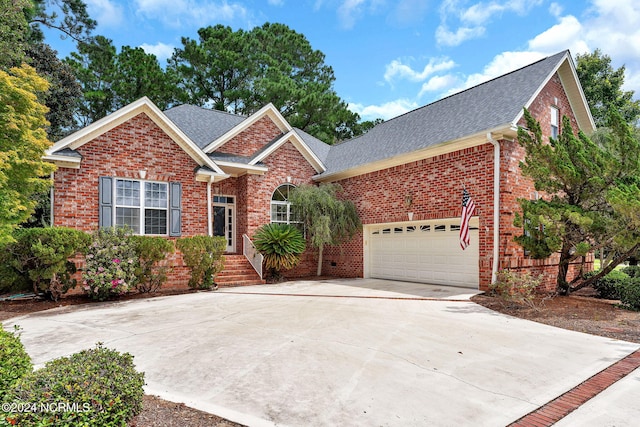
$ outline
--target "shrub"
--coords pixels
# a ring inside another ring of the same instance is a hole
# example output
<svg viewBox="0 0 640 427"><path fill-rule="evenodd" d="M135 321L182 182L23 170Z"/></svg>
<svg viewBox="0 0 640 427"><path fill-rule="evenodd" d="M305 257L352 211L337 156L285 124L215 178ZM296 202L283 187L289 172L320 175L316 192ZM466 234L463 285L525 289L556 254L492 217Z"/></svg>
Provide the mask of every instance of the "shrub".
<svg viewBox="0 0 640 427"><path fill-rule="evenodd" d="M220 236L213 237L209 236L193 236L178 239L176 243L179 250L182 252L185 265L191 270L191 276L188 284L191 288L202 289L208 289L215 285L214 279L216 274L224 269L224 259L223 254L226 248L227 243L225 238Z"/></svg>
<svg viewBox="0 0 640 427"><path fill-rule="evenodd" d="M265 267L269 270L272 277L279 275L281 271L290 269L297 265L300 260L301 255L305 249L305 241L301 232L295 227L288 224L272 223L264 225L257 230L253 237L256 248L263 256Z"/></svg>
<svg viewBox="0 0 640 427"><path fill-rule="evenodd" d="M56 300L70 289L76 286L76 280L71 277L76 271L75 264L68 260L79 252L85 252L90 242L90 236L79 230L61 227L16 229L13 234L15 241L6 245L3 252L2 259L5 280L14 283L5 283L3 287L13 290L18 289L25 290L30 286L35 293L44 292L47 297Z"/></svg>
<svg viewBox="0 0 640 427"><path fill-rule="evenodd" d="M605 276L598 279L591 284L596 291L599 298L616 300L620 299L620 295L618 291L618 285L629 280L629 276L622 271L618 270L613 270ZM590 272L589 275L597 274L595 272Z"/></svg>
<svg viewBox="0 0 640 427"><path fill-rule="evenodd" d="M640 266L636 265L632 265L624 268L621 271L628 275L629 277L633 278L640 277Z"/></svg>
<svg viewBox="0 0 640 427"><path fill-rule="evenodd" d="M86 266L83 275L85 292L91 297L101 301L111 297L127 293L137 285L136 270L140 265L134 248L133 241L129 239L130 231L122 228L102 228L93 234L93 241L88 250L86 257Z"/></svg>
<svg viewBox="0 0 640 427"><path fill-rule="evenodd" d="M0 397L6 394L7 390L11 389L19 379L32 370L32 366L30 357L26 352L17 334L6 331L0 326Z"/></svg>
<svg viewBox="0 0 640 427"><path fill-rule="evenodd" d="M172 241L162 237L138 236L131 236L134 250L139 260L139 265L136 271L137 283L136 287L138 291L142 293L155 292L159 289L167 279L167 274L170 267L159 264L165 260L168 254L174 252L174 245Z"/></svg>
<svg viewBox="0 0 640 427"><path fill-rule="evenodd" d="M5 396L4 402L26 402L36 411L6 413L1 417L13 425L26 426L126 426L131 419L142 410L144 374L136 371L133 364L133 356L127 353L122 354L98 344L96 348L82 351L47 363L45 367L24 376Z"/></svg>
<svg viewBox="0 0 640 427"><path fill-rule="evenodd" d="M619 295L619 298L623 307L632 310L636 311L640 311L640 277L634 277L620 282L616 285L616 289Z"/></svg>
<svg viewBox="0 0 640 427"><path fill-rule="evenodd" d="M529 273L518 273L507 270L503 270L496 273L496 280L493 284L489 285L489 293L502 299L508 302L513 302L522 305L527 305L534 308L535 289L542 283L539 278L534 277Z"/></svg>

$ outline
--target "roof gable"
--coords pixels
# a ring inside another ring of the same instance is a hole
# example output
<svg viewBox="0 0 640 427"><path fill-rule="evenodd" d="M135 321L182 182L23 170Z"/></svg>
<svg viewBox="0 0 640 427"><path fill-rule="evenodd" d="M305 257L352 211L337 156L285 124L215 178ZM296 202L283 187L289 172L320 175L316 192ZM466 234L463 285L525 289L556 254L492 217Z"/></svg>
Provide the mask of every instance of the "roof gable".
<svg viewBox="0 0 640 427"><path fill-rule="evenodd" d="M275 152L276 150L287 142L291 142L293 145L312 166L319 173L323 172L327 169L321 160L300 136L294 129L279 138L264 146L262 150L258 151L250 161L248 165L256 165Z"/></svg>
<svg viewBox="0 0 640 427"><path fill-rule="evenodd" d="M59 154L68 150L74 150L91 141L97 137L122 124L141 113L145 114L158 126L192 158L200 165L211 170L213 175L225 176L224 172L179 128L160 111L146 96L136 101L76 132L57 142L46 151L44 159L56 161Z"/></svg>
<svg viewBox="0 0 640 427"><path fill-rule="evenodd" d="M246 117L222 111L209 109L187 104L184 104L164 111L164 114L190 138L195 143L202 149L214 141L239 124L246 120Z"/></svg>
<svg viewBox="0 0 640 427"><path fill-rule="evenodd" d="M377 125L362 136L331 147L326 158L327 171L316 178L320 180L357 175L363 172L380 169L404 163L412 156L425 156L429 151L440 152L486 142L486 133L491 132L515 131L524 107L528 107L555 73L559 73L581 128L588 130L595 128L587 104L579 84L569 52L563 51L522 68L447 97Z"/></svg>

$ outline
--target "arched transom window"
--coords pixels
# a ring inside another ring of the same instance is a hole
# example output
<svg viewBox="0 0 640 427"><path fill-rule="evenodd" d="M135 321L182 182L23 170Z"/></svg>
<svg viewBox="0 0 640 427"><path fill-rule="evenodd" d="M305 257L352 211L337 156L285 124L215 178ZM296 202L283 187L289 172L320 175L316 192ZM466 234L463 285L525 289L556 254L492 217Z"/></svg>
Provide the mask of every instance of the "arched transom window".
<svg viewBox="0 0 640 427"><path fill-rule="evenodd" d="M272 196L271 203L271 223L285 223L289 224L294 223L298 223L299 221L295 214L289 201L290 192L296 187L291 184L284 184L277 187Z"/></svg>

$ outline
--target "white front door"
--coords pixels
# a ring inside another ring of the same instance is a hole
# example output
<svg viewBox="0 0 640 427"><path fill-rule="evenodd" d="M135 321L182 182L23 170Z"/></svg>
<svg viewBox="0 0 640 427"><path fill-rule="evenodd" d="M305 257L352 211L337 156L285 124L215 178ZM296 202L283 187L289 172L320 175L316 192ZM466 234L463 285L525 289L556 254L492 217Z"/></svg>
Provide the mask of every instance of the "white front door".
<svg viewBox="0 0 640 427"><path fill-rule="evenodd" d="M213 196L213 236L223 236L226 238L227 242L226 252L235 252L235 231L234 212L235 208L234 197L228 196Z"/></svg>

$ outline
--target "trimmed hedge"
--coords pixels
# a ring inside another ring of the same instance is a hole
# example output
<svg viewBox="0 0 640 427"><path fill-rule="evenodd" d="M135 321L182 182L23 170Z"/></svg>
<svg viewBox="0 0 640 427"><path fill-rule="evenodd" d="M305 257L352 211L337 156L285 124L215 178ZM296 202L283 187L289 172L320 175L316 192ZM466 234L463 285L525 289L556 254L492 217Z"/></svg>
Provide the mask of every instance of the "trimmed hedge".
<svg viewBox="0 0 640 427"><path fill-rule="evenodd" d="M47 363L44 368L25 375L4 397L4 402L26 402L31 409L7 413L0 413L0 421L6 420L9 424L28 427L45 426L126 426L131 419L142 410L144 374L136 371L133 364L133 356L127 353L122 354L98 344L94 349L84 350L67 357L59 358Z"/></svg>
<svg viewBox="0 0 640 427"><path fill-rule="evenodd" d="M593 282L592 285L598 294L599 298L615 300L621 299L618 289L619 285L629 280L629 276L620 270L613 270L605 276ZM584 276L589 277L594 275L598 272L591 272Z"/></svg>
<svg viewBox="0 0 640 427"><path fill-rule="evenodd" d="M225 259L223 255L226 248L227 242L225 237L217 236L213 237L201 235L181 238L176 241L177 248L182 252L185 265L191 270L191 276L188 283L189 287L197 289L209 289L215 285L214 279L216 274L223 270Z"/></svg>
<svg viewBox="0 0 640 427"><path fill-rule="evenodd" d="M627 280L617 285L616 289L617 289L620 299L622 307L629 309L629 310L640 311L640 277L635 277Z"/></svg>
<svg viewBox="0 0 640 427"><path fill-rule="evenodd" d="M26 374L32 371L32 365L31 360L17 334L5 331L0 324L0 397L6 395L7 391L13 387L18 380Z"/></svg>

